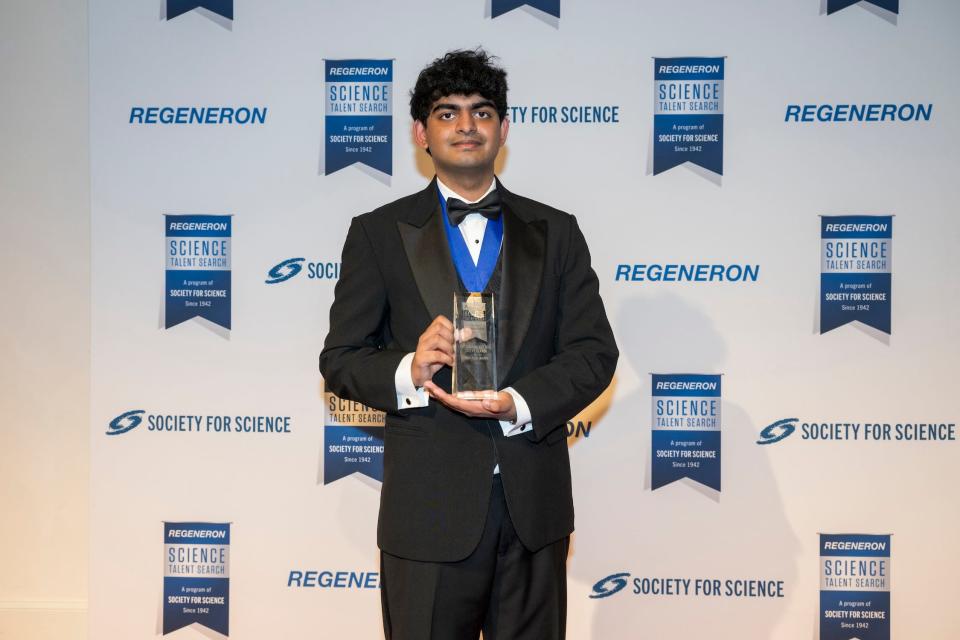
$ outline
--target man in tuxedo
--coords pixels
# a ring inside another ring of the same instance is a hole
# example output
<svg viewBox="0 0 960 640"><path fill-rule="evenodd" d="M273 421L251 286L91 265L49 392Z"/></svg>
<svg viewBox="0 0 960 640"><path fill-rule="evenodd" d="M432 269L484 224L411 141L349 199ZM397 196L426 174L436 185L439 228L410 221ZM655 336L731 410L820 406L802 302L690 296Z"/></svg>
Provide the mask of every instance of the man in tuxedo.
<svg viewBox="0 0 960 640"><path fill-rule="evenodd" d="M437 177L423 190L353 219L348 233L320 366L328 390L386 411L384 473L378 528L384 630L387 640L477 640L482 629L485 640L550 640L564 638L566 611L566 559L574 512L564 425L608 387L619 358L584 238L573 216L508 191L494 176L494 161L508 134L506 73L482 51L452 51L423 69L410 98L414 139L433 159ZM502 388L493 399L465 400L450 394L454 331L450 319L455 291L492 291L497 320L497 369Z"/></svg>

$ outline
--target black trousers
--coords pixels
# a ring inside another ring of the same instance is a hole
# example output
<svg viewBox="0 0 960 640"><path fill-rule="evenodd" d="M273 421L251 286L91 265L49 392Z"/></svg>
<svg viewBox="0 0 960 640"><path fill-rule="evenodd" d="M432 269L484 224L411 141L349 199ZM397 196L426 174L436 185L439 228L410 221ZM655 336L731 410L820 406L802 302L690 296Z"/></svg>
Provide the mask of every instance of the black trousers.
<svg viewBox="0 0 960 640"><path fill-rule="evenodd" d="M517 536L508 512L499 475L495 475L488 512L480 542L471 555L461 561L445 563L413 561L381 552L381 594L385 640L477 640L482 629L484 640L562 640L565 636L566 608L566 560L570 538L565 538L533 552L526 549Z"/></svg>

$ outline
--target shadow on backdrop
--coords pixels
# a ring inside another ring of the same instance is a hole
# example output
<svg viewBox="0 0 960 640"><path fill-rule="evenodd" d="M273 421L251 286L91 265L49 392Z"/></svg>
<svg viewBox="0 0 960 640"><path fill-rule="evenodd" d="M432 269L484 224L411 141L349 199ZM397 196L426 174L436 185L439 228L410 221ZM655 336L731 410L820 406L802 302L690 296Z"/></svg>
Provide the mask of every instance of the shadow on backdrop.
<svg viewBox="0 0 960 640"><path fill-rule="evenodd" d="M722 407L722 492L715 502L681 480L651 492L642 481L650 465L651 427L650 373L724 373L728 346L705 311L672 294L657 294L624 300L614 325L621 354L619 369L622 387L630 369L638 382L636 390L622 394L606 416L603 429L589 443L592 455L605 464L579 465L575 479L578 536L575 561L570 564L570 610L593 607L590 639L680 640L707 637L723 640L771 638L794 593L800 545L788 519L766 452L755 443L758 431L744 408L728 400L729 389L737 383L725 374ZM784 581L784 599L766 599L687 595L663 596L634 594L634 578L770 579ZM592 586L606 576L629 571L627 587L607 598L588 599Z"/></svg>

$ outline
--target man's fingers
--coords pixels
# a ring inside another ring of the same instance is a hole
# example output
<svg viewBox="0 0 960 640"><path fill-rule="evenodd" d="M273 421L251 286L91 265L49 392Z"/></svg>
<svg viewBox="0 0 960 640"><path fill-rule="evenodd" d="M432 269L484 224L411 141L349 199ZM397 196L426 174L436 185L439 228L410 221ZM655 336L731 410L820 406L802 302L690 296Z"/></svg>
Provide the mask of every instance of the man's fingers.
<svg viewBox="0 0 960 640"><path fill-rule="evenodd" d="M431 396L449 408L469 416L474 417L500 419L506 409L504 400L498 399L488 399L478 402L474 400L464 400L446 392L430 380L423 385Z"/></svg>
<svg viewBox="0 0 960 640"><path fill-rule="evenodd" d="M416 386L420 386L429 382L432 377L444 366L453 366L453 359L451 355L446 354L441 351L429 350L431 351L417 351L411 365L411 376Z"/></svg>
<svg viewBox="0 0 960 640"><path fill-rule="evenodd" d="M438 350L451 355L453 354L453 345L452 340L446 340L437 335L433 335L426 339L422 344L422 348L425 350Z"/></svg>
<svg viewBox="0 0 960 640"><path fill-rule="evenodd" d="M436 399L447 406L458 411L466 413L464 405L465 401L461 400L455 396L447 393L433 382L429 381L424 385L428 392Z"/></svg>
<svg viewBox="0 0 960 640"><path fill-rule="evenodd" d="M449 343L452 343L454 339L454 333L452 328L448 328L443 326L438 326L433 330L435 331L434 335L435 335L440 339L445 341Z"/></svg>
<svg viewBox="0 0 960 640"><path fill-rule="evenodd" d="M415 365L426 366L431 367L436 364L453 366L453 360L452 353L448 353L442 350L431 349L429 350L418 351L415 357ZM417 363L417 357L421 359Z"/></svg>
<svg viewBox="0 0 960 640"><path fill-rule="evenodd" d="M481 404L485 410L498 414L502 413L505 409L502 402L498 399L485 399L481 401Z"/></svg>
<svg viewBox="0 0 960 640"><path fill-rule="evenodd" d="M451 321L447 318L441 315L440 315L435 318L431 324L431 328L437 326L442 328L448 331L452 334L453 329L453 325Z"/></svg>

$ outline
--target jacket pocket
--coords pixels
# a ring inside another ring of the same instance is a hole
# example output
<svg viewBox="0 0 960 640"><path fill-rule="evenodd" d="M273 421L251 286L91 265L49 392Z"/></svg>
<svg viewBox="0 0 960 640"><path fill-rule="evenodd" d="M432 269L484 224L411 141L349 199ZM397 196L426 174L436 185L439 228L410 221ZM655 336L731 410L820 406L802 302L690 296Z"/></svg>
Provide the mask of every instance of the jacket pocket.
<svg viewBox="0 0 960 640"><path fill-rule="evenodd" d="M385 436L415 437L426 438L429 434L424 430L417 427L409 427L387 426L385 429Z"/></svg>
<svg viewBox="0 0 960 640"><path fill-rule="evenodd" d="M395 416L387 416L385 423L385 435L397 435L403 437L428 437L430 430L427 425L416 424L406 419Z"/></svg>
<svg viewBox="0 0 960 640"><path fill-rule="evenodd" d="M552 445L565 440L566 432L566 425L561 425L553 430L546 436L545 440L548 445Z"/></svg>

